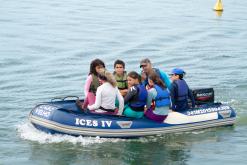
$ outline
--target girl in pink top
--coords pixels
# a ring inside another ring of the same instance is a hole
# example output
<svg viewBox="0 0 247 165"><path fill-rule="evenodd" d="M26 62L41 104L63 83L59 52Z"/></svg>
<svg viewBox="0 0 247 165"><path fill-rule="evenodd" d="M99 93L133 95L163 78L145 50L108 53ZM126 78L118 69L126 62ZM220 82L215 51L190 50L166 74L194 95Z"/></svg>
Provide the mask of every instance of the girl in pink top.
<svg viewBox="0 0 247 165"><path fill-rule="evenodd" d="M86 82L84 88L85 99L83 104L81 108L84 109L86 109L88 105L91 105L95 103L95 97L97 89L101 84L98 78L98 74L101 70L105 68L105 65L103 61L99 59L96 59L92 61L90 65L90 71L88 76L86 80Z"/></svg>

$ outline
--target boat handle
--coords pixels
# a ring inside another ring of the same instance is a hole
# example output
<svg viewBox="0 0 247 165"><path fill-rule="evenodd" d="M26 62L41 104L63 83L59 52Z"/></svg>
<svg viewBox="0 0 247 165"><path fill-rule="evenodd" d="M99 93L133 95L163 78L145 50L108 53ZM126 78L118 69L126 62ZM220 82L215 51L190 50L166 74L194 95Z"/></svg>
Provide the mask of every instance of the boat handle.
<svg viewBox="0 0 247 165"><path fill-rule="evenodd" d="M65 99L61 97L55 97L51 99L51 102L59 101L63 101Z"/></svg>
<svg viewBox="0 0 247 165"><path fill-rule="evenodd" d="M67 96L63 98L63 102L64 101L69 98L77 98L75 100L80 98L77 96Z"/></svg>

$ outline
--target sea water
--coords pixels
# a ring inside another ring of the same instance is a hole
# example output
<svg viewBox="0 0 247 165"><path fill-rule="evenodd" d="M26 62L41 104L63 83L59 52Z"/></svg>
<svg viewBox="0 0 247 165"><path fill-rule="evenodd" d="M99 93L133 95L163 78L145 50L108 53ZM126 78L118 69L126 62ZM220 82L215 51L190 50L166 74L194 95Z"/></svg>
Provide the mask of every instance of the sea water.
<svg viewBox="0 0 247 165"><path fill-rule="evenodd" d="M190 0L186 1L150 0L137 1L129 0L110 1L102 0L44 0L40 1L28 0L0 0L0 126L0 164L39 165L57 164L62 165L93 164L97 165L120 164L149 164L159 165L164 164L192 164L197 165L212 164L216 165L227 164L246 164L247 140L247 52L247 17L247 1L223 1L224 9L223 13L217 13L212 10L217 0ZM126 71L134 70L140 72L139 63L141 59L146 57L150 58L154 66L163 70L168 73L175 67L182 67L187 73L185 78L191 88L204 87L211 87L215 89L216 101L225 103L233 107L237 112L237 120L235 126L214 128L190 132L148 137L137 139L109 139L97 137L74 137L66 135L51 135L36 130L28 121L29 112L38 102L49 101L52 97L74 95L84 98L83 89L89 69L90 62L96 58L102 59L106 64L107 70L112 71L114 60L121 59L126 62Z"/></svg>

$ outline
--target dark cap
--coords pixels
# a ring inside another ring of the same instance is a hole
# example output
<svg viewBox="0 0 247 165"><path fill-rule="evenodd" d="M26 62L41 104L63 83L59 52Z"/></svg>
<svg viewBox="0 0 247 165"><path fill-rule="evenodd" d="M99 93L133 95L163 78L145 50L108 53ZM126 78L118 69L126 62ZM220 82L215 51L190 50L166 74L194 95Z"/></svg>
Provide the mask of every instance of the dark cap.
<svg viewBox="0 0 247 165"><path fill-rule="evenodd" d="M147 63L151 64L151 61L147 58L143 59L142 59L140 63L140 68L144 65L149 64Z"/></svg>

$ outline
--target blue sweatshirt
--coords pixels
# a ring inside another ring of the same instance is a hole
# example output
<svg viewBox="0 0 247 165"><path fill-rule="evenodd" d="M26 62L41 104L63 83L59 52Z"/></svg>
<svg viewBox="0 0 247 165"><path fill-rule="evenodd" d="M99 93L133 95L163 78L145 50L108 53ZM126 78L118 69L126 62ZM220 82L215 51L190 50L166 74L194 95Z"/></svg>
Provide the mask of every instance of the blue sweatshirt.
<svg viewBox="0 0 247 165"><path fill-rule="evenodd" d="M179 88L177 84L174 81L171 85L170 90L171 105L171 109L175 111L181 111L189 109L188 100L189 99L180 100L179 102L178 97L178 92ZM195 106L195 101L192 93L190 89L188 88L190 87L186 87L189 89L187 89L188 97L186 98L190 98L192 104L192 108L196 107Z"/></svg>

